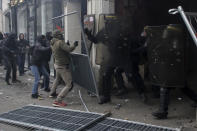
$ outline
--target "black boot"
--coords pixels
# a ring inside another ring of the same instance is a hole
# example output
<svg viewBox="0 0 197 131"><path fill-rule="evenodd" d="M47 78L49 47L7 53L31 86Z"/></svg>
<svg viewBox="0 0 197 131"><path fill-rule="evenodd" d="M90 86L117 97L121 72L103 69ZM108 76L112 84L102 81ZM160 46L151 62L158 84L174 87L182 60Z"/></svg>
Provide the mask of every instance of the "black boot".
<svg viewBox="0 0 197 131"><path fill-rule="evenodd" d="M10 80L5 80L7 84L7 85L11 85L9 81Z"/></svg>
<svg viewBox="0 0 197 131"><path fill-rule="evenodd" d="M52 93L49 95L49 98L57 98L58 94L56 92L56 91Z"/></svg>
<svg viewBox="0 0 197 131"><path fill-rule="evenodd" d="M116 96L123 96L127 94L129 92L125 89L123 87L120 91L119 89L115 95Z"/></svg>
<svg viewBox="0 0 197 131"><path fill-rule="evenodd" d="M102 104L107 103L111 101L111 95L110 97L111 87L111 83L112 85L111 80L112 80L111 77L113 73L113 68L109 68L106 72L106 73L103 74L103 87L102 94L100 98L100 101L97 103Z"/></svg>
<svg viewBox="0 0 197 131"><path fill-rule="evenodd" d="M167 88L161 88L160 91L160 105L159 110L153 113L151 114L158 119L167 119L168 112L169 98L169 89Z"/></svg>
<svg viewBox="0 0 197 131"><path fill-rule="evenodd" d="M16 79L12 80L12 83L21 83L21 81Z"/></svg>
<svg viewBox="0 0 197 131"><path fill-rule="evenodd" d="M160 87L155 85L152 85L152 94L153 92L152 97L155 99L159 99L160 97Z"/></svg>
<svg viewBox="0 0 197 131"><path fill-rule="evenodd" d="M99 100L98 104L102 104L106 103L111 102L111 98L110 97L106 97L102 96L100 98L100 102Z"/></svg>
<svg viewBox="0 0 197 131"><path fill-rule="evenodd" d="M191 89L187 87L181 89L183 93L189 97L190 99L194 101L194 103L197 103L197 95L194 90Z"/></svg>
<svg viewBox="0 0 197 131"><path fill-rule="evenodd" d="M140 95L140 99L143 103L147 104L148 100L148 98L146 94L145 93L141 93Z"/></svg>

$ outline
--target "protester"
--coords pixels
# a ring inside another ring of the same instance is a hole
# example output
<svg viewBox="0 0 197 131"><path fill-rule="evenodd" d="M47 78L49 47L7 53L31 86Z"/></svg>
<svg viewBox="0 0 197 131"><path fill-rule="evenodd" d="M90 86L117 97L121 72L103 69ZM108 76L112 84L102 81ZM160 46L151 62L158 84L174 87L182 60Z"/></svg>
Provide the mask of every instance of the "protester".
<svg viewBox="0 0 197 131"><path fill-rule="evenodd" d="M43 63L46 69L49 74L50 77L50 62L52 53L51 49L46 51L45 51L43 55L44 57L43 61L44 59ZM50 47L50 42L52 39L52 32L47 32L46 35L46 40L44 44L43 42L43 46L46 47ZM41 88L44 89L44 82L42 82Z"/></svg>
<svg viewBox="0 0 197 131"><path fill-rule="evenodd" d="M20 81L16 79L17 65L16 66L17 58L18 51L16 35L13 33L11 33L8 37L8 38L5 42L3 48L3 54L5 65L7 69L5 80L8 85L10 85L10 83L9 79L11 78L10 74L12 71L12 83L20 82Z"/></svg>
<svg viewBox="0 0 197 131"><path fill-rule="evenodd" d="M19 74L20 76L24 75L24 69L26 54L27 48L30 47L28 41L24 39L24 35L22 32L19 36L18 46L19 50L18 57L18 64Z"/></svg>
<svg viewBox="0 0 197 131"><path fill-rule="evenodd" d="M31 57L31 67L30 67L35 79L32 91L32 98L38 99L36 98L39 98L40 100L41 97L38 92L38 88L40 79L40 74L41 72L44 77L44 89L47 93L48 92L50 91L49 86L49 74L46 69L43 62L44 62L44 58L43 53L44 53L49 50L50 50L50 47L44 47L44 45L46 41L46 40L45 36L41 35L42 36L38 36L36 45L32 47L31 47L30 51Z"/></svg>
<svg viewBox="0 0 197 131"><path fill-rule="evenodd" d="M2 65L3 61L3 38L4 40L2 32L0 32L0 65Z"/></svg>
<svg viewBox="0 0 197 131"><path fill-rule="evenodd" d="M65 105L67 104L62 101L63 99L66 95L72 88L73 87L72 78L70 67L70 56L69 58L70 52L71 52L78 46L78 42L76 41L74 44L74 46L69 46L69 42L65 43L63 36L63 35L60 30L55 30L53 34L53 38L51 42L51 45L53 56L55 60L54 66L56 71L56 77L51 90L49 98L50 97L57 97L55 101L54 100L53 106L67 106ZM57 88L60 83L61 78L63 80L66 85L61 91L58 96L57 96L56 91Z"/></svg>

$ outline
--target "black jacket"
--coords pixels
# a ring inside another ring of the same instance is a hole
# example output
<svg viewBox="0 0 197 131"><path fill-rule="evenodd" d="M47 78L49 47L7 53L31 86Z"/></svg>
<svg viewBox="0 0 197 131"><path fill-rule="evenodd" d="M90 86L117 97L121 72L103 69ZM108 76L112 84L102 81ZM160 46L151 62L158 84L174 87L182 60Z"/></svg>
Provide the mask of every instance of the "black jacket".
<svg viewBox="0 0 197 131"><path fill-rule="evenodd" d="M27 40L23 39L21 39L20 41L19 39L17 46L18 44L19 54L25 54L26 52L27 47L29 47L29 44Z"/></svg>
<svg viewBox="0 0 197 131"><path fill-rule="evenodd" d="M47 63L51 60L52 51L50 47L50 41L47 40L45 46L44 47L50 48L42 53L44 53L44 62Z"/></svg>
<svg viewBox="0 0 197 131"><path fill-rule="evenodd" d="M30 48L30 52L31 60L30 64L32 65L41 66L43 63L44 65L45 59L45 55L42 55L49 50L50 50L50 47L45 47L40 45L42 44L38 43L36 45Z"/></svg>
<svg viewBox="0 0 197 131"><path fill-rule="evenodd" d="M18 53L17 40L13 37L11 36L7 39L6 39L3 45L3 52L4 56L11 58L16 57Z"/></svg>

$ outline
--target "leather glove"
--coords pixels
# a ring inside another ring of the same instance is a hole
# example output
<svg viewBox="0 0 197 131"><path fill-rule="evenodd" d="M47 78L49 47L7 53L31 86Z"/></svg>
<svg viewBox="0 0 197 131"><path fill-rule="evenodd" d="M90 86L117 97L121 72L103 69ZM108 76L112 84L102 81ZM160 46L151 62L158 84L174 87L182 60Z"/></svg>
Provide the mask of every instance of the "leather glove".
<svg viewBox="0 0 197 131"><path fill-rule="evenodd" d="M70 45L70 43L68 39L67 41L67 45L71 46Z"/></svg>
<svg viewBox="0 0 197 131"><path fill-rule="evenodd" d="M78 41L75 41L74 44L75 47L79 46L78 45Z"/></svg>
<svg viewBox="0 0 197 131"><path fill-rule="evenodd" d="M91 36L91 31L88 30L88 28L85 28L84 32L87 36Z"/></svg>
<svg viewBox="0 0 197 131"><path fill-rule="evenodd" d="M12 54L16 53L12 50L9 52Z"/></svg>

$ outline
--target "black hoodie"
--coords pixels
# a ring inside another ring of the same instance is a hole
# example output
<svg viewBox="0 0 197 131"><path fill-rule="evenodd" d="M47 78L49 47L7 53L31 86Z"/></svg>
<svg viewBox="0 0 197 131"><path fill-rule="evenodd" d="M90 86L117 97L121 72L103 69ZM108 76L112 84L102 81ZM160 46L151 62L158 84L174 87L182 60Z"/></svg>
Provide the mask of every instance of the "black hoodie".
<svg viewBox="0 0 197 131"><path fill-rule="evenodd" d="M3 46L3 52L5 56L10 58L15 57L16 57L18 53L18 49L17 44L16 35L13 33L11 33L8 37L8 38L5 42Z"/></svg>
<svg viewBox="0 0 197 131"><path fill-rule="evenodd" d="M45 42L44 40L43 42L43 36L39 36L38 39L38 40L37 44L30 48L31 61L31 65L42 66L40 65L44 64L45 60L45 55L43 55L44 53L50 50L50 47L46 47L44 46Z"/></svg>

